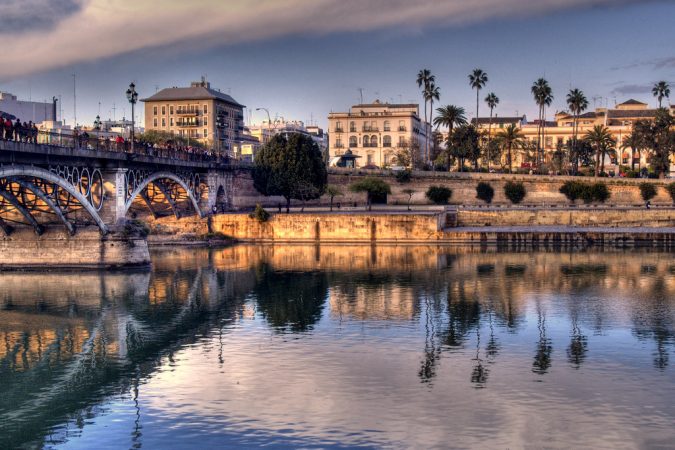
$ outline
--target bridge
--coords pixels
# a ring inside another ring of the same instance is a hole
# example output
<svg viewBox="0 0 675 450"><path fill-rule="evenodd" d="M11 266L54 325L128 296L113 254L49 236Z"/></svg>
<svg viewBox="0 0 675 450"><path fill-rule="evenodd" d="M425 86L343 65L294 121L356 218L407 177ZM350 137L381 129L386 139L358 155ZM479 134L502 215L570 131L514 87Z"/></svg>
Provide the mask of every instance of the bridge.
<svg viewBox="0 0 675 450"><path fill-rule="evenodd" d="M64 145L0 140L0 246L2 251L25 250L19 242L26 242L26 229L34 231L33 242L45 242L44 234L57 228L66 233L68 240L95 227L104 241L125 232L125 225L140 214L149 214L156 218L173 215L176 219L195 215L203 217L214 212L222 212L232 208L234 172L242 167L235 162L204 153L141 147L132 152L125 146Z"/></svg>

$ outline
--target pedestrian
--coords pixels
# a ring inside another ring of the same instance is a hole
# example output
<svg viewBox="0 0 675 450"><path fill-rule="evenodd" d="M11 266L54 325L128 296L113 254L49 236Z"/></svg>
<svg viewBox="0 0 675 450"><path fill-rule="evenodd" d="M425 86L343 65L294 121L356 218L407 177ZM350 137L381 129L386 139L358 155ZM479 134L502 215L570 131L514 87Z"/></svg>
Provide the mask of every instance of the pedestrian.
<svg viewBox="0 0 675 450"><path fill-rule="evenodd" d="M646 209L650 209L651 207L651 201L649 200L647 200L646 205Z"/></svg>

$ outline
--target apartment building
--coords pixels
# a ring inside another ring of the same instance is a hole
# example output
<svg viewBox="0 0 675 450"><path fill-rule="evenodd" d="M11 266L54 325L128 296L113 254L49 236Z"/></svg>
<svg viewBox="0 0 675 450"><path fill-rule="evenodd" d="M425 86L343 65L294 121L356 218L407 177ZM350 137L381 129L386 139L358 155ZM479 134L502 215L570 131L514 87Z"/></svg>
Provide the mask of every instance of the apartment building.
<svg viewBox="0 0 675 450"><path fill-rule="evenodd" d="M331 112L328 117L330 138L329 153L331 159L344 155L349 150L355 157L356 167L375 167L385 168L396 164L396 155L398 151L413 149L418 152L419 158L423 159L427 137L431 135L431 127L419 117L419 104L396 104L382 103L377 100L370 104L361 104L352 106L349 112Z"/></svg>
<svg viewBox="0 0 675 450"><path fill-rule="evenodd" d="M201 81L192 82L190 87L175 87L163 89L152 96L142 100L145 104L145 130L165 131L174 135L196 140L208 145L221 152L231 154L235 145L241 141L244 129L244 105L240 104L229 95L211 88L210 84L203 77Z"/></svg>

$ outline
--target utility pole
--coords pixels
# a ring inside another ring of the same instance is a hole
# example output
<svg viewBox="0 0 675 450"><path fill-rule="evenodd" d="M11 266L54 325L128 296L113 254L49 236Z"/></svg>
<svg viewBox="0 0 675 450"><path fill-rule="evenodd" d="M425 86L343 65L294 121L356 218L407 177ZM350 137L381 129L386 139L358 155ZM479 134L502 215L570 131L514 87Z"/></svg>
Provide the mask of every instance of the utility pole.
<svg viewBox="0 0 675 450"><path fill-rule="evenodd" d="M73 94L74 102L73 106L74 110L74 123L73 127L76 128L77 126L77 110L76 89L76 74L74 73L72 74L73 80Z"/></svg>

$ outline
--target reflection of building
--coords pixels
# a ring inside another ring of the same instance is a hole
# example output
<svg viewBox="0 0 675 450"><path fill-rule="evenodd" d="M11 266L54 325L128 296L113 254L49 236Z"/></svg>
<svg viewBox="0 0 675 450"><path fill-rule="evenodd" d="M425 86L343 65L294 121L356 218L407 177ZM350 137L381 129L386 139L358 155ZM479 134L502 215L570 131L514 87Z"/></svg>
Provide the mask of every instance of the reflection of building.
<svg viewBox="0 0 675 450"><path fill-rule="evenodd" d="M10 115L14 116L24 122L32 121L34 123L39 123L45 121L56 121L56 112L55 103L47 102L38 102L18 100L17 96L4 92L0 92L0 111Z"/></svg>
<svg viewBox="0 0 675 450"><path fill-rule="evenodd" d="M629 150L622 150L622 144L632 131L633 124L639 120L653 120L657 110L648 108L647 104L631 99L611 108L597 108L593 111L586 112L580 115L577 120L578 128L578 138L583 139L584 135L596 125L606 126L612 134L620 151L620 165L631 165L631 156ZM574 116L565 111L555 113L555 120L545 122L545 132L544 145L547 162L551 159L553 152L561 145L572 139L574 135ZM539 125L538 121L529 122L523 117L492 117L491 135L496 136L507 126L512 124L520 128L523 138L529 143L531 147L536 148L538 140ZM514 154L514 167L518 167L527 162L527 156L524 152L516 150ZM478 128L485 133L489 127L490 119L482 116L478 121ZM641 161L643 165L647 163L647 153L643 152ZM675 104L670 107L671 114L675 114ZM639 154L634 154L636 165ZM476 124L476 119L472 119L472 124Z"/></svg>
<svg viewBox="0 0 675 450"><path fill-rule="evenodd" d="M420 157L425 148L426 136L430 134L430 125L425 126L419 116L419 104L394 104L382 103L378 99L373 103L352 106L349 112L341 113L330 113L328 117L331 136L329 152L331 158L343 155L348 150L361 157L356 163L358 167L369 166L385 167L396 164L395 158L396 152L414 149Z"/></svg>
<svg viewBox="0 0 675 450"><path fill-rule="evenodd" d="M416 294L412 288L385 284L383 283L375 288L366 289L362 286L356 287L351 293L339 286L331 290L330 299L330 312L332 317L347 317L360 320L411 320L415 315L417 308Z"/></svg>
<svg viewBox="0 0 675 450"><path fill-rule="evenodd" d="M243 115L244 106L235 101L231 96L211 88L210 83L203 79L197 82L192 82L190 87L181 88L175 87L164 89L152 96L143 100L145 104L145 130L151 130L164 131L181 137L198 140L203 143L213 144L216 149L231 153L234 145L239 141L244 130Z"/></svg>

